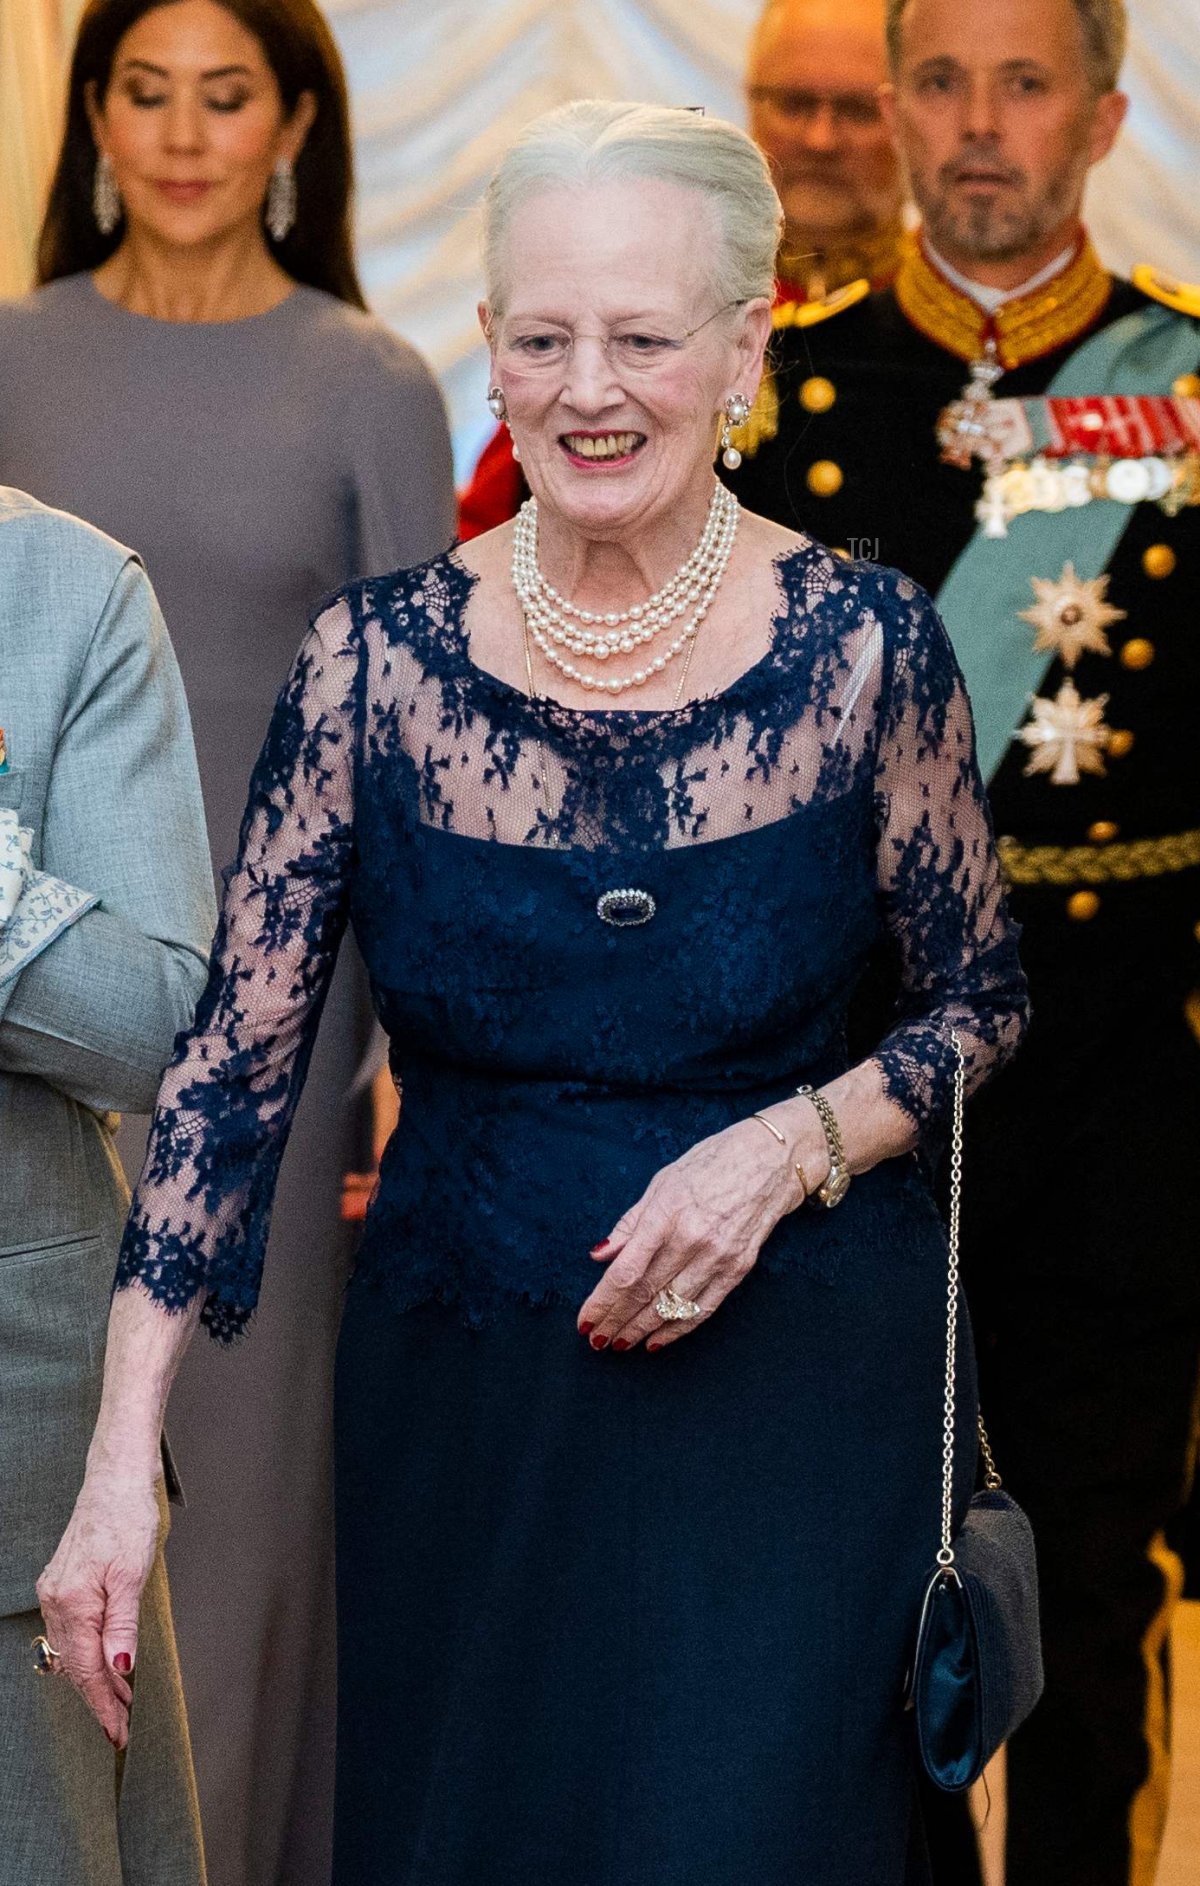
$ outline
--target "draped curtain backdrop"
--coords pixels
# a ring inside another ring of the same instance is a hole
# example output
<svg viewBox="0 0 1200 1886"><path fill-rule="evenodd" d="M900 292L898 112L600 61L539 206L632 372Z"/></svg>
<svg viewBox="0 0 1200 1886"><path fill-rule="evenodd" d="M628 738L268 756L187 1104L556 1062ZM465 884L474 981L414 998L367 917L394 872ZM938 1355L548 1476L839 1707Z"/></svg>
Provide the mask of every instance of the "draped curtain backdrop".
<svg viewBox="0 0 1200 1886"><path fill-rule="evenodd" d="M575 96L594 94L693 105L741 118L740 78L746 43L760 0L401 0L325 0L349 70L356 122L361 257L368 294L378 310L426 353L441 376L451 408L460 468L464 472L492 424L482 404L487 370L474 311L480 295L478 201L495 159L518 129L541 110ZM1117 152L1093 177L1088 213L1102 253L1119 270L1145 259L1192 280L1200 279L1200 83L1200 0L1132 0L1130 52L1123 81L1132 98L1131 118ZM58 130L65 61L82 0L0 0L0 294L17 294L28 284L35 233Z"/></svg>
<svg viewBox="0 0 1200 1886"><path fill-rule="evenodd" d="M492 166L515 132L537 112L575 96L598 95L704 106L711 113L743 118L741 78L748 37L762 0L485 0L326 0L348 67L356 111L362 263L368 294L379 311L421 347L438 370L449 399L461 474L493 425L483 406L487 372L474 310L480 295L478 201ZM1200 279L1200 197L1193 184L1200 167L1200 0L1132 0L1130 49L1123 80L1133 99L1130 120L1117 151L1093 176L1088 213L1102 253L1117 270L1146 259L1192 280Z"/></svg>
<svg viewBox="0 0 1200 1886"><path fill-rule="evenodd" d="M28 287L45 189L51 172L60 132L64 84L71 38L83 0L0 0L0 297L12 297Z"/></svg>

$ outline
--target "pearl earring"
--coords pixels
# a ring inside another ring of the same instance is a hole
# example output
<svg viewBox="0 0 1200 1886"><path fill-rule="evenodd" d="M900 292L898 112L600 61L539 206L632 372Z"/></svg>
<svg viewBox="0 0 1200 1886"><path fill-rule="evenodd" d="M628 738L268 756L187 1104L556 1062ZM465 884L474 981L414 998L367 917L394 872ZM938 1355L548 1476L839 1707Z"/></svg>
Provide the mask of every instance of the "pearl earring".
<svg viewBox="0 0 1200 1886"><path fill-rule="evenodd" d="M751 412L751 404L745 396L736 393L728 396L724 407L720 443L722 462L727 470L736 470L742 462L742 454L732 443L732 430L744 424Z"/></svg>
<svg viewBox="0 0 1200 1886"><path fill-rule="evenodd" d="M486 402L494 418L502 424L507 424L507 406L503 390L498 386L492 386L488 391ZM520 463L520 453L512 436L510 427L510 438L511 454L514 461Z"/></svg>

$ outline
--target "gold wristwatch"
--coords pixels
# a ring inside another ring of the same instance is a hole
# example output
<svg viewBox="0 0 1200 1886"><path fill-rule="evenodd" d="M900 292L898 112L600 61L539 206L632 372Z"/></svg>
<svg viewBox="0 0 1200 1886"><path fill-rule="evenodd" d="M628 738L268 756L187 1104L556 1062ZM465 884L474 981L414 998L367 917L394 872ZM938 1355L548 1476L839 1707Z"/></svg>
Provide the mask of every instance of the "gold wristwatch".
<svg viewBox="0 0 1200 1886"><path fill-rule="evenodd" d="M812 1195L824 1207L831 1209L841 1202L849 1188L852 1176L847 1165L840 1130L836 1116L827 1099L810 1085L797 1087L797 1095L810 1101L816 1110L822 1126L830 1159L830 1169L826 1179Z"/></svg>

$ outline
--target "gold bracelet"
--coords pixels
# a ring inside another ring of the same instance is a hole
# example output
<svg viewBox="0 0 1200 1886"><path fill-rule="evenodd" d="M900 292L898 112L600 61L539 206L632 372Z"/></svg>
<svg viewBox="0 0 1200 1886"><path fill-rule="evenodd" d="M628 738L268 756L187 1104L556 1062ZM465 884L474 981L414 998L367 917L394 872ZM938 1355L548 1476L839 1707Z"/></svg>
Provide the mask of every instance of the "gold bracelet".
<svg viewBox="0 0 1200 1886"><path fill-rule="evenodd" d="M782 1146L787 1144L785 1135L759 1111L750 1116L765 1127ZM793 1170L802 1189L801 1205L805 1203L810 1195L810 1185L800 1163L793 1161Z"/></svg>
<svg viewBox="0 0 1200 1886"><path fill-rule="evenodd" d="M786 1139L784 1134L759 1111L750 1116L761 1123L775 1138L780 1145L786 1145Z"/></svg>
<svg viewBox="0 0 1200 1886"><path fill-rule="evenodd" d="M824 1133L830 1160L830 1169L826 1178L813 1195L820 1204L830 1210L841 1202L850 1186L851 1176L846 1160L839 1126L835 1113L824 1094L816 1091L808 1083L797 1088L797 1095L810 1101L816 1110Z"/></svg>

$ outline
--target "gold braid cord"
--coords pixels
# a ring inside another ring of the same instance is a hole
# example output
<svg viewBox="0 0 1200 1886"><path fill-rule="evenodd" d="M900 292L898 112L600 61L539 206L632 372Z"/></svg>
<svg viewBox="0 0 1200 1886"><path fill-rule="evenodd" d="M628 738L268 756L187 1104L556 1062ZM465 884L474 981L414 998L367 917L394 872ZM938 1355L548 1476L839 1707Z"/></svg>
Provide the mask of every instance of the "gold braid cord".
<svg viewBox="0 0 1200 1886"><path fill-rule="evenodd" d="M919 331L968 363L982 357L987 340L994 337L999 363L1007 370L1051 352L1073 340L1095 321L1109 300L1112 283L1089 240L1085 240L1077 256L1058 276L1032 293L1004 303L992 318L948 281L931 262L919 242L905 249L894 291L903 313Z"/></svg>
<svg viewBox="0 0 1200 1886"><path fill-rule="evenodd" d="M997 849L1004 877L1009 884L1023 886L1042 884L1059 885L1129 882L1168 875L1200 866L1200 828L1177 834L1127 842L1063 847L1047 845L1027 847L1008 837L998 839Z"/></svg>

